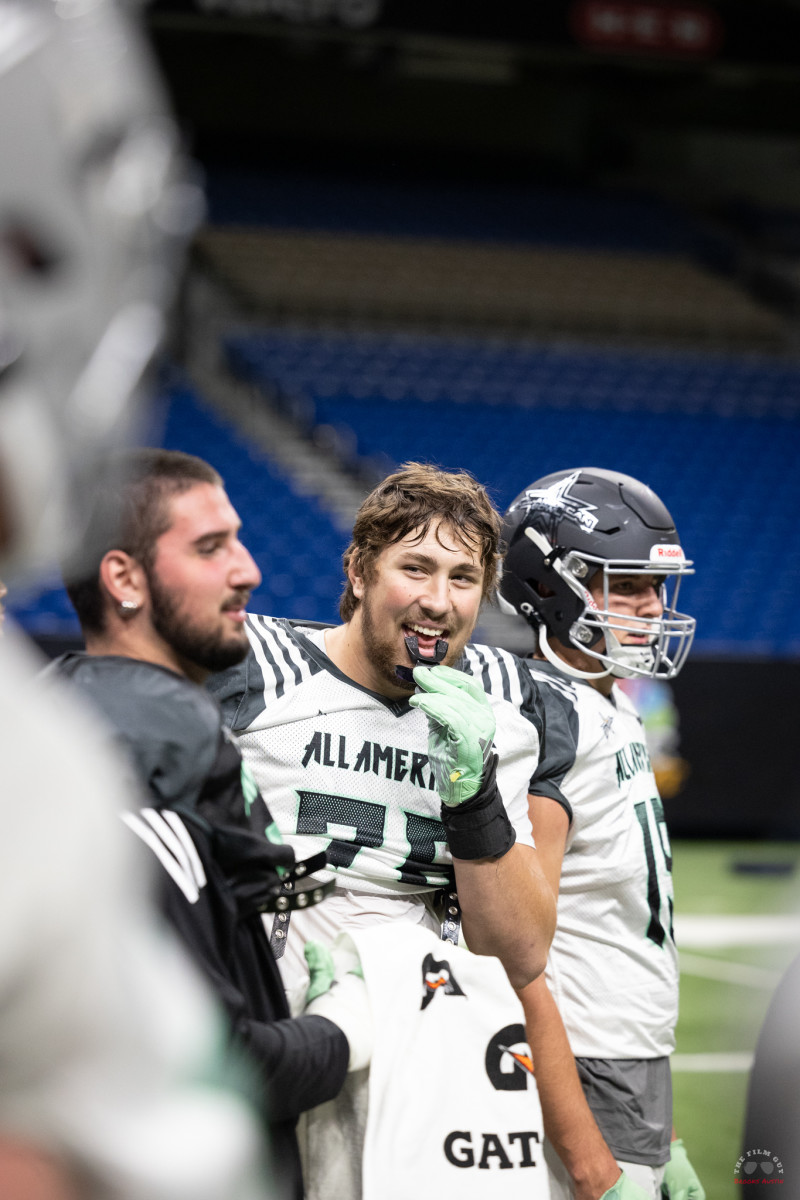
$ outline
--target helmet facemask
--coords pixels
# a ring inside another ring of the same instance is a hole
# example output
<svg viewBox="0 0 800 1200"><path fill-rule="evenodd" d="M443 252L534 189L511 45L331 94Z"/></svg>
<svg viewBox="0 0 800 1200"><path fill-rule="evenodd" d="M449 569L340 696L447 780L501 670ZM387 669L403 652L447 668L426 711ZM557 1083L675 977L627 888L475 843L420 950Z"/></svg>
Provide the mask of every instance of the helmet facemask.
<svg viewBox="0 0 800 1200"><path fill-rule="evenodd" d="M522 531L542 555L540 581L503 578L502 609L522 614L537 631L541 653L551 662L574 677L593 680L608 674L620 678L636 676L669 680L679 673L691 648L697 620L676 610L681 577L693 573L692 563L684 559L679 547L655 545L652 560L609 561L586 553L579 554L551 545L541 532L529 526ZM612 582L614 576L650 575L660 578L661 616L639 617L612 612ZM562 659L549 643L552 637L605 665L605 672L584 671ZM603 591L600 605L587 585L598 571L602 573ZM623 640L633 632L647 638L647 643L631 643ZM543 596L540 582L548 594Z"/></svg>
<svg viewBox="0 0 800 1200"><path fill-rule="evenodd" d="M679 673L691 648L696 626L696 619L678 611L677 602L682 575L693 573L691 564L682 558L667 565L660 561L608 561L584 554L581 558L586 565L586 578L593 578L597 570L602 574L602 602L598 602L587 588L588 601L584 612L571 628L569 638L570 644L607 666L606 673L618 678L643 677L669 680ZM658 590L662 611L660 616L621 615L613 610L613 578L621 576L645 576L660 578ZM634 643L627 640L633 633L648 640Z"/></svg>

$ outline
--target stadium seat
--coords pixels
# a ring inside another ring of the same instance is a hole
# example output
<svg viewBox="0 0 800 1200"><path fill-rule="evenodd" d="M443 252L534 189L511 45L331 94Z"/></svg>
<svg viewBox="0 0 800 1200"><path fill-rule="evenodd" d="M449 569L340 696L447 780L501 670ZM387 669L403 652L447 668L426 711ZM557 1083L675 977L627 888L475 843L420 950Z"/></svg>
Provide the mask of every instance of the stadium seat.
<svg viewBox="0 0 800 1200"><path fill-rule="evenodd" d="M335 621L341 584L337 569L344 546L342 536L313 498L299 496L273 463L203 405L195 389L176 373L163 391L165 422L160 444L169 449L179 449L207 459L224 477L226 489L243 522L242 537L262 572L263 582L253 595L250 606L253 611L323 621ZM31 593L8 595L8 610L33 637L78 637L79 628L68 597L56 579L51 586Z"/></svg>
<svg viewBox="0 0 800 1200"><path fill-rule="evenodd" d="M342 443L364 460L385 463L387 469L407 459L423 458L451 469L466 468L488 485L498 505L504 508L530 479L572 463L613 467L645 480L666 500L699 574L684 583L681 603L698 617L697 650L712 653L793 656L799 646L788 615L800 588L800 366L780 358L595 350L425 335L337 334L272 328L262 332L232 335L225 344L230 370L276 395L301 396L315 423L347 431Z"/></svg>

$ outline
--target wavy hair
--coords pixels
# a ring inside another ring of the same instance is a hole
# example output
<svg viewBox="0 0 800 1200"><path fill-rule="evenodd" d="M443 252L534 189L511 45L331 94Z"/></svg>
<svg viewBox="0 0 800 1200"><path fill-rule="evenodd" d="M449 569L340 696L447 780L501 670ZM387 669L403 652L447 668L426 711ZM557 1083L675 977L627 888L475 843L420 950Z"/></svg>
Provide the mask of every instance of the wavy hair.
<svg viewBox="0 0 800 1200"><path fill-rule="evenodd" d="M342 558L346 581L339 607L341 619L346 622L351 619L359 603L349 578L349 571L354 565L365 579L372 578L376 560L384 548L398 542L416 531L420 541L425 537L434 521L441 522L463 546L478 552L484 571L482 587L484 599L493 594L497 577L501 528L500 516L483 486L468 472L447 472L429 464L408 462L378 485L363 502L356 515L351 542Z"/></svg>

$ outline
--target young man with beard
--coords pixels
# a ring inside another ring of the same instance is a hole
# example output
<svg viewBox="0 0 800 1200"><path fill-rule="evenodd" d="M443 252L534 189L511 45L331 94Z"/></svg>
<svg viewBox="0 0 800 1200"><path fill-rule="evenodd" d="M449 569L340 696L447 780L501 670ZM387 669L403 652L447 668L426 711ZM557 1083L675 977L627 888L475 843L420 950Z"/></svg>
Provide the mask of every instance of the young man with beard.
<svg viewBox="0 0 800 1200"><path fill-rule="evenodd" d="M327 629L251 614L245 625L251 650L242 663L209 682L285 838L303 854L325 850L336 875L336 891L323 910L292 915L288 930L276 927L272 936L289 987L304 972L303 943L309 937L329 942L340 928L402 918L438 930L445 915L443 936L456 941L459 918L470 950L500 957L515 988L523 987L542 971L553 930L554 900L540 868L530 832L526 798L530 788L557 799L560 765L541 756L543 725L536 685L514 657L498 649L467 646L482 603L495 585L500 520L485 491L472 477L410 462L379 485L361 505L344 562L346 585L340 608L344 623ZM471 792L453 772L467 770L458 755L470 761ZM439 913L434 902L444 894L446 913Z"/></svg>
<svg viewBox="0 0 800 1200"><path fill-rule="evenodd" d="M99 485L94 509L97 521L113 528L91 569L67 585L85 636L87 654L67 653L54 666L94 703L147 788L150 803L125 820L162 862L163 908L225 1003L236 1038L260 1066L279 1176L292 1200L299 1200L303 1193L295 1131L298 1113L333 1097L344 1083L352 1048L341 1028L322 1016L291 1018L260 914L292 909L280 892L293 885L297 900L312 905L325 895L320 884L303 891L307 871L325 863L296 864L293 849L282 843L266 807L229 736L214 700L200 686L209 674L237 663L248 650L244 608L261 575L239 537L240 523L215 470L201 460L181 453L143 450L130 455L122 466L122 481L109 490ZM351 975L346 986L364 986Z"/></svg>
<svg viewBox="0 0 800 1200"><path fill-rule="evenodd" d="M695 619L676 610L680 578L691 572L670 513L651 488L626 475L597 467L558 471L528 485L505 515L506 552L501 581L502 602L526 619L535 632L537 648L527 664L545 702L549 736L573 747L560 804L532 796L531 821L544 868L558 897L558 925L545 976L527 989L524 998L543 1109L552 1200L592 1200L620 1168L652 1200L704 1200L704 1191L673 1128L670 1062L678 1010L678 965L672 927L671 851L661 804L638 713L615 681L628 677L671 680L684 664L694 635Z"/></svg>
<svg viewBox="0 0 800 1200"><path fill-rule="evenodd" d="M496 577L500 520L484 489L470 476L410 462L373 490L360 507L344 562L346 585L340 608L343 624L326 628L251 614L246 623L251 650L241 664L208 681L285 839L304 855L325 851L336 876L336 891L324 907L272 922L271 940L289 990L305 985L304 945L308 939L330 945L343 930L362 938L381 923L404 922L439 935L442 957L462 931L471 952L499 958L513 987L521 990L543 970L554 926L554 900L533 848L528 812L529 791L558 800L561 765L543 753L543 720L537 688L522 663L502 650L468 645L483 600L492 594ZM341 1100L310 1115L308 1140L310 1200L362 1196L359 1154L366 1116L367 1081L352 1077ZM433 1079L456 1068L452 1058L427 1065ZM365 1179L370 1151L364 1143ZM347 1167L332 1178L332 1165Z"/></svg>

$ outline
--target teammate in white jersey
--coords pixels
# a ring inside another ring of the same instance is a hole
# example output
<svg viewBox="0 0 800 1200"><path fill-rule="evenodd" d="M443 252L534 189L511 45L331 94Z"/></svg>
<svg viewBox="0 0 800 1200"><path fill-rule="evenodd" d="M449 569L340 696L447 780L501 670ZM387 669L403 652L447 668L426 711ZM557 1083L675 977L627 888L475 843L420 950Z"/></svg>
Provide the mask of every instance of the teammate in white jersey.
<svg viewBox="0 0 800 1200"><path fill-rule="evenodd" d="M541 754L542 710L537 687L519 660L502 650L467 646L483 598L494 589L500 521L483 488L467 476L409 463L377 487L360 508L345 561L347 580L339 626L321 629L261 616L249 616L250 655L239 665L210 682L282 833L304 857L324 848L337 875L337 892L317 911L292 915L290 923L275 921L272 938L289 986L306 970L301 949L307 936L328 942L341 926L402 917L438 929L432 901L445 888L444 935L456 939L460 915L469 948L501 958L514 986L523 988L543 970L554 921L553 896L540 868L531 835L527 796L531 789L551 802L562 800L558 782L565 766ZM496 723L497 796L470 821L465 812L475 805L444 805L435 771L433 736L414 690L425 685L445 688L442 706L492 709ZM463 671L480 683L480 703L451 683L464 681ZM414 662L443 663L429 672Z"/></svg>
<svg viewBox="0 0 800 1200"><path fill-rule="evenodd" d="M546 973L524 995L549 1147L553 1200L573 1194L581 1200L599 1195L619 1168L656 1200L663 1184L670 1196L702 1200L703 1191L679 1141L673 1141L670 1067L678 1005L678 968L672 928L671 851L640 717L615 680L631 676L671 679L682 667L694 636L695 620L675 610L680 577L690 572L670 514L650 488L623 474L595 468L560 471L530 484L508 509L505 526L507 549L501 583L502 605L524 616L537 634L537 650L527 665L544 698L550 739L563 732L565 753L574 747L558 804L533 796L530 811L537 847L558 900L558 922ZM573 1096L570 1120L562 1121L566 1089Z"/></svg>

